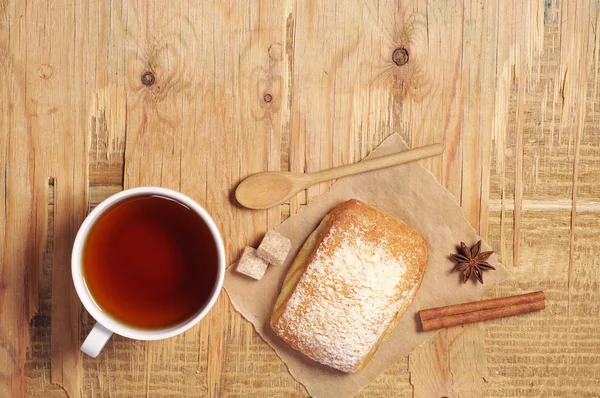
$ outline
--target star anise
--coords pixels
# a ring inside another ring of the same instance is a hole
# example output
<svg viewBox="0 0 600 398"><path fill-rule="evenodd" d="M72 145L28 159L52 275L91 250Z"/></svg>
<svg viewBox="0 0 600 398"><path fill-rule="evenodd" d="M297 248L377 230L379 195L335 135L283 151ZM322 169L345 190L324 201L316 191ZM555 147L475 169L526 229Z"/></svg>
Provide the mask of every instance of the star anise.
<svg viewBox="0 0 600 398"><path fill-rule="evenodd" d="M452 272L459 271L463 273L463 283L466 283L473 273L480 283L483 284L482 270L495 270L495 268L487 262L488 258L495 252L493 251L480 252L481 240L479 240L474 246L469 249L465 243L461 242L460 248L458 254L452 254L451 257L457 263Z"/></svg>

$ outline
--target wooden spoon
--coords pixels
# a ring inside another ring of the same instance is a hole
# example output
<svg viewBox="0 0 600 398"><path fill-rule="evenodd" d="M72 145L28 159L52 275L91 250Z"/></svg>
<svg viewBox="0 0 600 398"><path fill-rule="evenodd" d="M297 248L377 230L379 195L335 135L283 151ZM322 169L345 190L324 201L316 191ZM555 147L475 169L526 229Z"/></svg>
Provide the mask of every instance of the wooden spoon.
<svg viewBox="0 0 600 398"><path fill-rule="evenodd" d="M422 147L394 154L367 160L358 163L346 165L318 172L305 173L285 172L263 172L252 175L241 182L236 189L235 194L237 201L244 206L253 209L264 209L279 205L297 193L315 184L330 180L410 162L440 154L444 151L442 144L433 144Z"/></svg>

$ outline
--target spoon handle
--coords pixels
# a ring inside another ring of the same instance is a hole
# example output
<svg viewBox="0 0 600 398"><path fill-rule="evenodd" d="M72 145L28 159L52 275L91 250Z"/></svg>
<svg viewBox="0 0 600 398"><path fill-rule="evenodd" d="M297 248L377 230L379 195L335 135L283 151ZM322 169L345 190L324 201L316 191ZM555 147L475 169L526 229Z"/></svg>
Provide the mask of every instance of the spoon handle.
<svg viewBox="0 0 600 398"><path fill-rule="evenodd" d="M426 146L372 159L367 160L357 163L346 165L318 172L310 173L310 185L351 175L411 162L425 158L441 154L443 151L443 144L432 144Z"/></svg>

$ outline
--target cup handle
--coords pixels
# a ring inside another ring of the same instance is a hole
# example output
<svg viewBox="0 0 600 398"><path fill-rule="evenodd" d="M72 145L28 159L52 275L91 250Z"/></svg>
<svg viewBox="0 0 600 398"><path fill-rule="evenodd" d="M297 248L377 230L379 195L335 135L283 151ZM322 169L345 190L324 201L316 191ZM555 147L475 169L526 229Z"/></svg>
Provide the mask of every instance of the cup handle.
<svg viewBox="0 0 600 398"><path fill-rule="evenodd" d="M92 357L97 357L103 348L110 338L112 336L113 332L105 328L104 326L97 322L81 346L81 350L85 353Z"/></svg>

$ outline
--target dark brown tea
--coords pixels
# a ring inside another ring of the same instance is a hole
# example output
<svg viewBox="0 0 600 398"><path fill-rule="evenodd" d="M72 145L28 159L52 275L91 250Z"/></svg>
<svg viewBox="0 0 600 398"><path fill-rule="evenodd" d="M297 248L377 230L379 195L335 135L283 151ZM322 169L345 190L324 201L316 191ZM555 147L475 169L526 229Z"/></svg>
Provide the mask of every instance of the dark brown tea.
<svg viewBox="0 0 600 398"><path fill-rule="evenodd" d="M85 283L97 305L104 311L121 322L137 328L162 329L177 325L193 317L207 304L216 286L218 275L218 258L217 247L210 230L199 215L182 203L166 197L157 195L140 195L123 200L106 211L90 230L83 249L83 272Z"/></svg>

